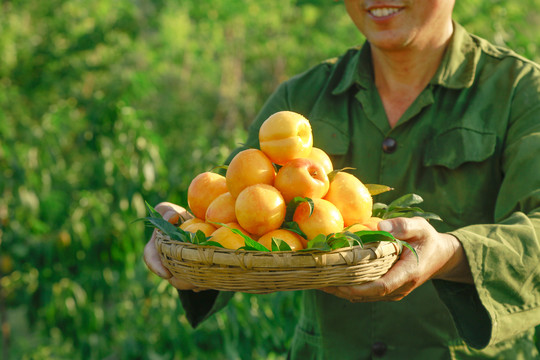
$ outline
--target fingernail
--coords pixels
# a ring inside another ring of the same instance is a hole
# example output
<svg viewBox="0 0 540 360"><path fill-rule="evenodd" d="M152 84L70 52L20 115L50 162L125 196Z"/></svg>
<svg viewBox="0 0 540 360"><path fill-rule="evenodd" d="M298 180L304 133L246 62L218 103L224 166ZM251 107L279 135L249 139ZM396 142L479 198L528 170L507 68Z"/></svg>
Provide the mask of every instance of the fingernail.
<svg viewBox="0 0 540 360"><path fill-rule="evenodd" d="M386 220L382 220L384 221L379 222L378 226L380 231L392 232L393 228L393 226L391 222Z"/></svg>

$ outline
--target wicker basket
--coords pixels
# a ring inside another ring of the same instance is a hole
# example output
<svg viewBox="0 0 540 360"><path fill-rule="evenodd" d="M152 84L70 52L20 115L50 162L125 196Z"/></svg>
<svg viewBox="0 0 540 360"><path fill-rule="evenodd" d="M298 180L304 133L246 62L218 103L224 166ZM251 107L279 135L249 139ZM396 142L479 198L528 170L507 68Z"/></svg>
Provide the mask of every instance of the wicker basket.
<svg viewBox="0 0 540 360"><path fill-rule="evenodd" d="M330 286L341 286L356 285L375 280L385 274L398 258L402 248L396 242L384 242L368 243L363 247L357 246L335 250L330 252L318 251L308 251L296 252L292 251L272 252L233 250L209 246L202 246L173 240L157 230L156 246L164 265L175 275L199 287L227 291L234 291L254 293L266 293L277 291L315 289Z"/></svg>

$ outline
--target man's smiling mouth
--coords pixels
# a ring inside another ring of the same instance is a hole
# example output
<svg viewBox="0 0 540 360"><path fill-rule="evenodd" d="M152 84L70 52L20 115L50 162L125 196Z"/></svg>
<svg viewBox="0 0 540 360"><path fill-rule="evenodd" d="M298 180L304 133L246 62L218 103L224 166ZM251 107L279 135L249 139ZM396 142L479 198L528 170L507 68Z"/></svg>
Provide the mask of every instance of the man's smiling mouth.
<svg viewBox="0 0 540 360"><path fill-rule="evenodd" d="M400 11L402 9L398 8L388 7L390 8L376 8L369 10L369 12L372 16L377 17L385 17L396 13Z"/></svg>

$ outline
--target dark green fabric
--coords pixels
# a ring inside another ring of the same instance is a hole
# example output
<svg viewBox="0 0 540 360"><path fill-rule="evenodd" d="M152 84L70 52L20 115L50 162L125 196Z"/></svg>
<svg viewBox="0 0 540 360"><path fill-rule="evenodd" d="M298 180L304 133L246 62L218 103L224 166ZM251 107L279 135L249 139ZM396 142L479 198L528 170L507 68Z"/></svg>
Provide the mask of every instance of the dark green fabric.
<svg viewBox="0 0 540 360"><path fill-rule="evenodd" d="M372 357L372 345L379 341L386 345L385 359L535 359L539 356L533 341L534 327L540 323L540 71L538 65L471 35L456 23L454 35L440 67L432 80L393 128L389 126L382 103L374 84L369 44L349 50L341 57L324 62L282 84L270 98L250 128L246 147L258 147L258 128L269 115L282 110L292 110L305 115L312 124L315 145L331 155L335 168L354 167L354 173L365 183L385 184L397 190L377 196L374 200L387 203L405 193L416 193L423 197L422 208L440 215L445 222L432 222L438 231L453 233L463 244L475 283L470 286L441 281L429 281L398 302L351 303L319 291L305 291L297 330L289 356L293 359L319 358L368 359ZM389 136L397 141L397 150L390 154L383 152L382 141Z"/></svg>
<svg viewBox="0 0 540 360"><path fill-rule="evenodd" d="M214 305L219 292L215 290L210 290L202 292L195 292L188 290L178 290L182 305L185 311L187 319L191 326L195 328L209 316L210 312Z"/></svg>

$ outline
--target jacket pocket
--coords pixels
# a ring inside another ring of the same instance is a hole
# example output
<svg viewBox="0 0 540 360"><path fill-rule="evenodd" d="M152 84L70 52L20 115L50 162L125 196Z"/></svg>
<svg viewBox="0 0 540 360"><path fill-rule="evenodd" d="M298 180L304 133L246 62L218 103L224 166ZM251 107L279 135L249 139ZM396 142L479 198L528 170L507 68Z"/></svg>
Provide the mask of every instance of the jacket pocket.
<svg viewBox="0 0 540 360"><path fill-rule="evenodd" d="M497 138L495 133L484 130L480 130L464 127L456 127L443 131L432 138L426 145L422 160L424 168L420 176L424 192L425 206L432 209L443 219L443 223L439 226L439 231L447 231L470 224L490 222L494 221L493 217L496 198L502 179L497 151Z"/></svg>
<svg viewBox="0 0 540 360"><path fill-rule="evenodd" d="M464 163L473 162L481 162L487 159L494 154L496 145L496 134L488 131L483 131L462 127L447 130L437 135L427 144L423 159L424 166L443 166L452 170L456 169Z"/></svg>
<svg viewBox="0 0 540 360"><path fill-rule="evenodd" d="M288 354L287 359L292 360L322 360L322 351L321 344L322 338L320 335L309 332L304 329L300 323L296 328L290 350Z"/></svg>

